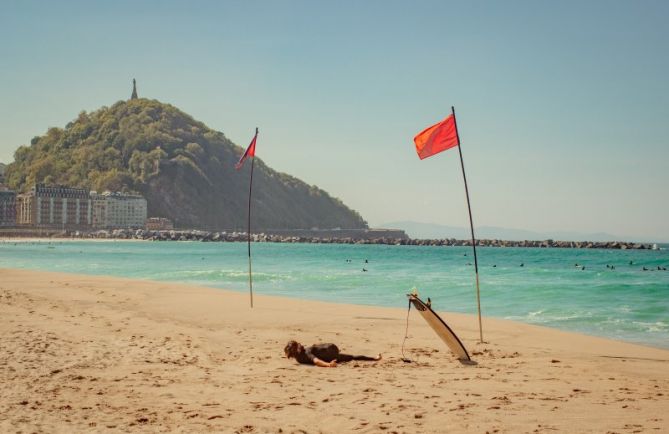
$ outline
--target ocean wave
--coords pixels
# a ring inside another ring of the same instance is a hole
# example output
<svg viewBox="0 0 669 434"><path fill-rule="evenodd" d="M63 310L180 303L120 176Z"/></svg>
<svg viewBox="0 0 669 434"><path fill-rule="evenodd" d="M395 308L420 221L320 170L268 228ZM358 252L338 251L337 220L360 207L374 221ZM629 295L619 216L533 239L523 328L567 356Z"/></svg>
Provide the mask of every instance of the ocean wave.
<svg viewBox="0 0 669 434"><path fill-rule="evenodd" d="M248 279L249 274L248 271L223 269L221 270L175 270L157 273L151 277L163 280L170 280L184 282L199 281L197 282L206 281L210 282L221 281L234 281L242 279ZM281 274L261 272L253 272L253 279L265 281L276 280L290 280L291 276L287 274Z"/></svg>
<svg viewBox="0 0 669 434"><path fill-rule="evenodd" d="M656 333L663 333L669 331L669 323L659 321L651 323L645 322L634 321L631 323L638 327L642 330L647 332Z"/></svg>

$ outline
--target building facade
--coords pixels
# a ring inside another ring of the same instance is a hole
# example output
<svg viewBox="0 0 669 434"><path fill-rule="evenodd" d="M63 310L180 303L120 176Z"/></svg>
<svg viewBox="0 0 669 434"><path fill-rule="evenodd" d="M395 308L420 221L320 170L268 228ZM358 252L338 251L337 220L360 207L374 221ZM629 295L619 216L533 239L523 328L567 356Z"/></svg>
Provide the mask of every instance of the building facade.
<svg viewBox="0 0 669 434"><path fill-rule="evenodd" d="M16 214L16 195L14 191L0 189L0 227L11 227L16 226L17 217Z"/></svg>
<svg viewBox="0 0 669 434"><path fill-rule="evenodd" d="M16 220L17 226L33 226L33 209L35 201L34 196L28 193L17 195L16 200Z"/></svg>
<svg viewBox="0 0 669 434"><path fill-rule="evenodd" d="M29 193L22 194L17 197L16 217L18 225L27 225L36 227L55 228L85 228L91 226L91 217L92 205L88 190L63 186L47 186L43 184L36 184Z"/></svg>
<svg viewBox="0 0 669 434"><path fill-rule="evenodd" d="M36 184L29 192L17 196L8 212L13 212L14 219L12 225L45 228L78 229L105 228L109 229L120 228L144 228L147 215L147 200L140 196L107 191L101 194L84 189L61 186L46 186L42 184Z"/></svg>
<svg viewBox="0 0 669 434"><path fill-rule="evenodd" d="M106 191L100 195L93 198L96 219L99 218L98 227L111 228L144 228L147 215L147 200L141 196Z"/></svg>
<svg viewBox="0 0 669 434"><path fill-rule="evenodd" d="M146 230L153 230L157 231L164 230L173 230L174 228L172 221L166 218L158 217L151 217L146 220Z"/></svg>
<svg viewBox="0 0 669 434"><path fill-rule="evenodd" d="M106 196L100 195L93 191L90 193L92 204L92 219L91 223L93 228L106 228Z"/></svg>

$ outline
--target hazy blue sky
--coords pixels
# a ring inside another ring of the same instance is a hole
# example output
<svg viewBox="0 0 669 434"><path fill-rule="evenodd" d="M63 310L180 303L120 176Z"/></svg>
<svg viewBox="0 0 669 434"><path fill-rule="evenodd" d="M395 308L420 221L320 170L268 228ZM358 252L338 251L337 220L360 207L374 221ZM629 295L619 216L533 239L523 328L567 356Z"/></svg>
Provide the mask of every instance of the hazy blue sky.
<svg viewBox="0 0 669 434"><path fill-rule="evenodd" d="M0 1L0 162L11 162L14 150L51 126L62 127L82 110L90 111L129 97L132 77L137 79L140 96L171 103L245 147L257 125L261 130L256 154L270 166L323 188L360 212L372 225L395 220L413 220L459 226L468 225L463 183L456 148L420 162L411 142L415 133L447 116L451 105L456 106L475 224L543 231L609 232L620 236L669 239L669 3L660 1L520 1L500 2L356 1L68 2Z"/></svg>

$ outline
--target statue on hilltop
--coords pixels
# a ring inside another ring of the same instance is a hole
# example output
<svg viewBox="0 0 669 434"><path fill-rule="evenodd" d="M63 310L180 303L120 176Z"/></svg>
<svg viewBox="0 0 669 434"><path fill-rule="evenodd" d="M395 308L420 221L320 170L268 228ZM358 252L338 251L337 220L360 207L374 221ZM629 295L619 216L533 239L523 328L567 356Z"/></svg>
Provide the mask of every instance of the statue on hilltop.
<svg viewBox="0 0 669 434"><path fill-rule="evenodd" d="M130 99L132 100L134 99L138 99L138 97L136 87L136 81L133 77L133 89L132 94Z"/></svg>

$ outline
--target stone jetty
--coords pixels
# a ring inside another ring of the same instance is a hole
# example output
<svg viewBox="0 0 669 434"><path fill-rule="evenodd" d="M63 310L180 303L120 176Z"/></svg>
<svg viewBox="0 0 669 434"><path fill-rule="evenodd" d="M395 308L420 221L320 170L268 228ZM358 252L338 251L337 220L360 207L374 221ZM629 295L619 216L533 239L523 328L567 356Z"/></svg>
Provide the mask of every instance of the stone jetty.
<svg viewBox="0 0 669 434"><path fill-rule="evenodd" d="M211 242L244 242L248 239L246 232L222 232L191 230L152 231L140 229L135 230L127 229L118 229L114 230L102 230L91 232L66 232L50 235L55 237L109 239L128 239L158 241L188 241ZM252 235L252 242L296 243L347 244L372 244L422 246L472 246L472 240L442 239L418 239L386 237L372 238L296 236L274 234L258 233ZM537 248L578 248L601 249L653 249L654 245L646 243L639 243L616 241L603 242L585 241L564 241L548 240L538 241L534 240L514 241L491 239L476 240L476 246L507 248L514 247Z"/></svg>

